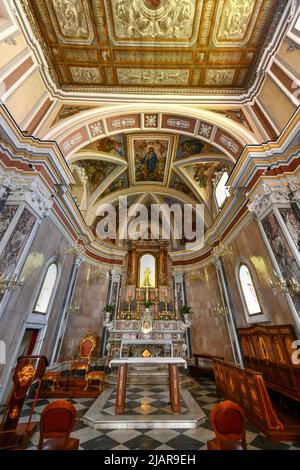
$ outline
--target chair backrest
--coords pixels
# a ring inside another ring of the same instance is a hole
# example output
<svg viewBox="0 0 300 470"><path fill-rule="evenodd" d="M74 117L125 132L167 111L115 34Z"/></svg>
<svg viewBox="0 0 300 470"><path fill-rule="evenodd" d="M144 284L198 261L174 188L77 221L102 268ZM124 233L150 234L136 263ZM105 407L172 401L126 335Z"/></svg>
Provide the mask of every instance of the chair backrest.
<svg viewBox="0 0 300 470"><path fill-rule="evenodd" d="M96 346L96 341L94 337L92 335L88 334L81 340L80 345L79 357L83 359L89 359L92 353Z"/></svg>
<svg viewBox="0 0 300 470"><path fill-rule="evenodd" d="M76 417L76 410L74 406L69 402L64 400L56 400L45 407L42 413L40 423L40 439L38 448L41 449L43 444L43 439L56 438L65 438L66 443L69 438L71 432L75 423Z"/></svg>
<svg viewBox="0 0 300 470"><path fill-rule="evenodd" d="M245 414L242 408L237 404L229 400L216 404L212 409L211 412L211 423L214 431L217 437L227 441L234 441L245 440L246 424Z"/></svg>

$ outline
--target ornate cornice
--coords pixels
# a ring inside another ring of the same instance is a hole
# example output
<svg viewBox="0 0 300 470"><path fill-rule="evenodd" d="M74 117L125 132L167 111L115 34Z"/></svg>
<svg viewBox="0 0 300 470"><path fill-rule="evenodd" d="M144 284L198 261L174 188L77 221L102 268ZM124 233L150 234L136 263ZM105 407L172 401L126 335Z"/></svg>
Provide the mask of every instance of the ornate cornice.
<svg viewBox="0 0 300 470"><path fill-rule="evenodd" d="M28 204L40 218L44 217L48 215L53 204L53 201L51 197L36 179L25 180L25 179L18 175L6 176L8 175L0 175L0 184L1 188L0 193L0 197L9 189L8 201L20 202L24 202Z"/></svg>
<svg viewBox="0 0 300 470"><path fill-rule="evenodd" d="M291 191L289 186L284 186L281 184L265 184L265 182L262 186L262 191L260 194L256 194L251 202L248 203L248 207L249 211L254 213L257 218L261 218L271 207L278 206L282 204L290 204L290 195Z"/></svg>

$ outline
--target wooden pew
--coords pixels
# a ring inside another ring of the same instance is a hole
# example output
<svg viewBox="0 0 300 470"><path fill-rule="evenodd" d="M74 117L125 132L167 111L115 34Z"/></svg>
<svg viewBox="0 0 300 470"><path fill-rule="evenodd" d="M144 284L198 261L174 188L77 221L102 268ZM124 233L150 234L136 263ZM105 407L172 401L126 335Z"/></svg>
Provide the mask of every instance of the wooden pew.
<svg viewBox="0 0 300 470"><path fill-rule="evenodd" d="M300 402L300 364L293 364L292 359L294 351L293 342L297 339L292 325L280 325L266 326L255 324L249 327L237 329L240 336L244 360L244 365L249 368L256 370L262 373L268 388L293 400Z"/></svg>
<svg viewBox="0 0 300 470"><path fill-rule="evenodd" d="M285 441L296 441L300 439L300 422L293 418L281 412L278 414L268 392L264 378L261 372L242 367L235 364L213 358L215 379L217 388L224 397L228 398L242 406L249 419L268 436L274 439Z"/></svg>
<svg viewBox="0 0 300 470"><path fill-rule="evenodd" d="M223 360L225 358L218 356L214 355L202 354L194 353L196 354L193 354L194 361L194 365L189 366L189 371L191 376L196 378L204 376L208 376L213 377L214 375L214 369L212 360L214 359L214 358Z"/></svg>

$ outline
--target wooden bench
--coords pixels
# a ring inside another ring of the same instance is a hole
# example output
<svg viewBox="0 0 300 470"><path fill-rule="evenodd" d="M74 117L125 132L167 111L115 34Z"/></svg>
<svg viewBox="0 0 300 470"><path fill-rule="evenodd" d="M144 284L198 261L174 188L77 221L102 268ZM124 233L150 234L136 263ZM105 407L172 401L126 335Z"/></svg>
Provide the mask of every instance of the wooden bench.
<svg viewBox="0 0 300 470"><path fill-rule="evenodd" d="M225 358L214 355L202 354L194 353L196 354L193 354L194 361L194 365L189 367L189 371L191 376L197 378L204 376L209 376L213 377L214 376L214 372L213 361L214 358L223 360Z"/></svg>
<svg viewBox="0 0 300 470"><path fill-rule="evenodd" d="M223 396L241 405L243 408L248 418L268 436L274 439L285 441L296 441L300 439L300 422L292 417L276 409L276 404L273 403L270 396L262 373L251 369L244 368L235 364L213 358L215 379L217 388Z"/></svg>

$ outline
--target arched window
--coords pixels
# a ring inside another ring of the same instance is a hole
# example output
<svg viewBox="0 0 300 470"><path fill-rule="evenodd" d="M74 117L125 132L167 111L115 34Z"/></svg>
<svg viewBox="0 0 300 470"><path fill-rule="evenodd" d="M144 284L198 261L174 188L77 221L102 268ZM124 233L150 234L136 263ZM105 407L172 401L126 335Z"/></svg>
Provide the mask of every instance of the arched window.
<svg viewBox="0 0 300 470"><path fill-rule="evenodd" d="M156 287L156 257L150 254L145 254L140 257L139 264L139 287L148 287L152 288Z"/></svg>
<svg viewBox="0 0 300 470"><path fill-rule="evenodd" d="M261 314L261 309L250 271L246 264L241 264L239 271L239 279L242 293L249 315Z"/></svg>
<svg viewBox="0 0 300 470"><path fill-rule="evenodd" d="M215 194L217 202L219 208L222 206L228 195L227 190L226 184L228 180L229 176L228 172L226 171L224 171L217 185L216 186Z"/></svg>
<svg viewBox="0 0 300 470"><path fill-rule="evenodd" d="M57 263L51 263L48 268L41 288L37 301L34 308L34 313L46 314L48 309L49 304L53 293L56 282L58 272Z"/></svg>

